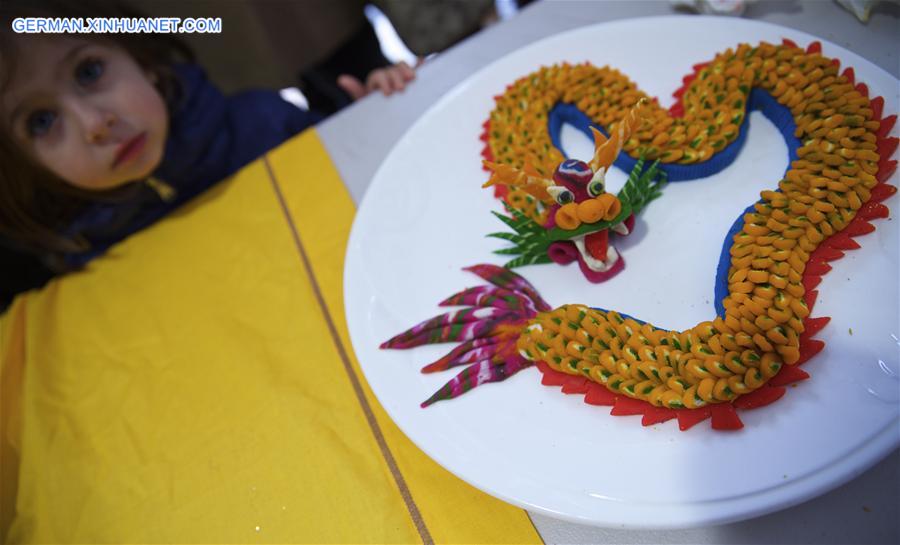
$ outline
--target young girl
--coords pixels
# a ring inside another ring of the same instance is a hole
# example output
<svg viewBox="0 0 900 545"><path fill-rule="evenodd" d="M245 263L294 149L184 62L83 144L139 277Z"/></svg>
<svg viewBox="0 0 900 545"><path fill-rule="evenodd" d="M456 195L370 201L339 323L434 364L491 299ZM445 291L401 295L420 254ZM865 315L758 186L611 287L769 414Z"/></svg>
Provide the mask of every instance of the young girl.
<svg viewBox="0 0 900 545"><path fill-rule="evenodd" d="M152 223L186 201L320 119L318 114L300 109L282 100L274 91L250 91L226 98L210 83L185 48L165 35L141 34L13 34L11 24L16 17L119 17L135 15L108 3L5 0L0 8L0 310L6 307L15 294L44 285L51 277L80 267L118 241Z"/></svg>

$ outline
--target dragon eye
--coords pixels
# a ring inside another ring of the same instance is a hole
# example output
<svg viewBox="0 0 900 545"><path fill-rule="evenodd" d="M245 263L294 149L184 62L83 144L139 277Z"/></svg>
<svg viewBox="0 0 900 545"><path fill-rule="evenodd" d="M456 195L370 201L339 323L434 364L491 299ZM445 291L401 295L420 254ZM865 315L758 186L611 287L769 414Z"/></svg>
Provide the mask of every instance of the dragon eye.
<svg viewBox="0 0 900 545"><path fill-rule="evenodd" d="M558 204L563 205L570 203L574 201L574 194L568 189L562 186L551 186L547 187L547 191L555 200Z"/></svg>
<svg viewBox="0 0 900 545"><path fill-rule="evenodd" d="M591 196L596 197L605 192L605 187L604 183L602 179L594 179L588 184L587 189L588 192Z"/></svg>
<svg viewBox="0 0 900 545"><path fill-rule="evenodd" d="M601 167L596 170L587 186L587 190L590 196L597 197L605 192L605 179L606 167Z"/></svg>

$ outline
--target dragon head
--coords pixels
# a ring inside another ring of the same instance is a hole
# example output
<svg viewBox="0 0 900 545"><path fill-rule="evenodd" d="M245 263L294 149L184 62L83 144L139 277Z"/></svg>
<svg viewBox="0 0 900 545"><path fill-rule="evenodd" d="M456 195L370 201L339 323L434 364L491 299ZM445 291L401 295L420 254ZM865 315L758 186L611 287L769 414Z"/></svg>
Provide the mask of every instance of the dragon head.
<svg viewBox="0 0 900 545"><path fill-rule="evenodd" d="M589 280L596 282L606 280L620 271L624 264L614 246L609 244L609 231L626 236L633 226L633 211L630 206L625 207L618 197L606 192L606 174L634 129L645 116L647 100L642 98L621 121L613 126L609 137L592 127L595 146L594 156L588 163L575 159L568 159L559 164L549 180L527 166L523 170L507 165L484 162L493 174L484 187L500 184L521 189L538 199L547 212L547 221L542 227L547 230L551 241L547 249L548 259L561 264L567 264L577 259L582 271Z"/></svg>

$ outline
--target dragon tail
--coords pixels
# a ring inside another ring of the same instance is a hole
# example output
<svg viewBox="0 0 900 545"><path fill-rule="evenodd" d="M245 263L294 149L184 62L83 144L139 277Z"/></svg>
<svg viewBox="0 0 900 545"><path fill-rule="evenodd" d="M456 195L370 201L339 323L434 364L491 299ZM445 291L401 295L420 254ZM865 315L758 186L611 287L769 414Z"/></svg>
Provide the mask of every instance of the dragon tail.
<svg viewBox="0 0 900 545"><path fill-rule="evenodd" d="M466 306L461 310L451 311L420 323L384 342L380 348L406 349L427 344L454 342L461 343L440 359L422 368L423 373L437 372L460 366L467 366L424 402L422 408L441 400L455 398L484 383L501 381L533 364L518 354L517 341L528 322L540 312L545 312L551 309L529 282L512 271L496 265L482 264L464 268L490 283L466 289L445 299L439 306Z"/></svg>

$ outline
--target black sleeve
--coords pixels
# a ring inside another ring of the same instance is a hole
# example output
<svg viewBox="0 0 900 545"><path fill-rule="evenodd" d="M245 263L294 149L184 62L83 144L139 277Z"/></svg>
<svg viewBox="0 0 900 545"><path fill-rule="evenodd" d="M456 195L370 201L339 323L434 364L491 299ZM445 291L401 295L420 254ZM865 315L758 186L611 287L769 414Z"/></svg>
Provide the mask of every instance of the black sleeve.
<svg viewBox="0 0 900 545"><path fill-rule="evenodd" d="M41 287L47 283L55 274L35 256L10 249L0 243L0 312L4 312L15 296L20 293Z"/></svg>
<svg viewBox="0 0 900 545"><path fill-rule="evenodd" d="M371 24L366 19L361 28L327 58L315 65L304 70L299 77L301 90L307 98L311 110L330 115L351 104L353 100L337 83L338 77L343 74L350 74L365 83L369 73L376 69L392 65L383 54L376 34Z"/></svg>

